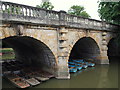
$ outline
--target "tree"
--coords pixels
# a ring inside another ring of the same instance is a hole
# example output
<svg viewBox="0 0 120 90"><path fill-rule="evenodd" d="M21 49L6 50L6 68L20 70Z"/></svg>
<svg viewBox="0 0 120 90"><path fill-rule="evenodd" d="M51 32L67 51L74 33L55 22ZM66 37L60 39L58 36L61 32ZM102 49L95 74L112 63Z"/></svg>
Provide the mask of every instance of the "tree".
<svg viewBox="0 0 120 90"><path fill-rule="evenodd" d="M74 15L81 16L85 17L90 18L90 15L85 11L84 10L85 8L81 6L77 5L73 5L73 7L72 5L68 11L68 13Z"/></svg>
<svg viewBox="0 0 120 90"><path fill-rule="evenodd" d="M99 5L99 9L98 10L100 17L102 20L116 24L120 24L120 2L100 2Z"/></svg>
<svg viewBox="0 0 120 90"><path fill-rule="evenodd" d="M40 8L49 9L47 10L52 10L54 7L51 2L45 2L40 5L36 5L36 7Z"/></svg>
<svg viewBox="0 0 120 90"><path fill-rule="evenodd" d="M104 21L110 22L114 24L120 24L120 1L118 2L101 2L99 3L99 7L98 11L100 15L100 18ZM120 47L120 33L118 33L118 35L115 41L118 45L119 49Z"/></svg>

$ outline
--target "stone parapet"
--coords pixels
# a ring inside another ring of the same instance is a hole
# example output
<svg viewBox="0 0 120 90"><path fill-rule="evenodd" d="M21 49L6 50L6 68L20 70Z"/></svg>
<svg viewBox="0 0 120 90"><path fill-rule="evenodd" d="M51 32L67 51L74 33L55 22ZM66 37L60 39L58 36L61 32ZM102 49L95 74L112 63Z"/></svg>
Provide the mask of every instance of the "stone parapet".
<svg viewBox="0 0 120 90"><path fill-rule="evenodd" d="M113 24L97 20L92 19L79 16L67 14L65 11L61 11L57 12L59 11L48 10L40 8L30 6L19 4L8 2L1 1L0 8L0 15L1 16L0 19L1 21L5 22L7 22L5 21L14 23L31 24L36 24L48 26L50 25L55 26L62 26L74 28L90 29L99 30L105 30L109 31L119 29L120 26L118 25ZM13 11L11 7L15 8L14 9L14 11Z"/></svg>

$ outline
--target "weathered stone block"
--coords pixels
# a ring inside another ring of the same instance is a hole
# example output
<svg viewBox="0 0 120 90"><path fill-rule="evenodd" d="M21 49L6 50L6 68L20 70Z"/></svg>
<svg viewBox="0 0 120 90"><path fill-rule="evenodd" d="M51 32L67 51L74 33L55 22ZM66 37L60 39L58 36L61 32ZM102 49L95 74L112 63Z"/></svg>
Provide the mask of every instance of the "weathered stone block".
<svg viewBox="0 0 120 90"><path fill-rule="evenodd" d="M60 29L59 32L62 33L68 33L68 29L62 28L64 29Z"/></svg>
<svg viewBox="0 0 120 90"><path fill-rule="evenodd" d="M105 45L102 45L102 51L107 51L108 49L109 48Z"/></svg>
<svg viewBox="0 0 120 90"><path fill-rule="evenodd" d="M58 56L68 56L68 52L60 52L59 51Z"/></svg>
<svg viewBox="0 0 120 90"><path fill-rule="evenodd" d="M107 34L107 32L103 32L102 35L102 36L106 36Z"/></svg>
<svg viewBox="0 0 120 90"><path fill-rule="evenodd" d="M67 36L59 36L59 40L68 40Z"/></svg>
<svg viewBox="0 0 120 90"><path fill-rule="evenodd" d="M102 42L102 45L107 45L107 43L104 39ZM107 49L106 48L106 50L107 50Z"/></svg>

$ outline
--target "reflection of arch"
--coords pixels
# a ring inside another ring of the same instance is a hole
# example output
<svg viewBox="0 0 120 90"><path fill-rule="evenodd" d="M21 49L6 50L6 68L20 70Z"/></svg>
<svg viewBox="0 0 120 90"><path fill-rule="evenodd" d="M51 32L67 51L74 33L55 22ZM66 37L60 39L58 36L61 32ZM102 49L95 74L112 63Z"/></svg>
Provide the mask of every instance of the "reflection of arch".
<svg viewBox="0 0 120 90"><path fill-rule="evenodd" d="M14 36L12 37L8 37L3 39L2 42L6 43L7 44L13 48L15 52L16 58L17 60L21 60L28 65L32 66L36 66L43 69L48 70L53 73L55 71L56 65L56 61L54 56L52 52L47 45L46 45L42 42L34 38L26 36Z"/></svg>
<svg viewBox="0 0 120 90"><path fill-rule="evenodd" d="M97 59L97 56L98 58L100 54L100 50L99 47L96 42L95 40L90 37L84 37L80 39L74 44L74 45L72 49L70 54L69 59L78 59L82 58L86 59L91 58Z"/></svg>

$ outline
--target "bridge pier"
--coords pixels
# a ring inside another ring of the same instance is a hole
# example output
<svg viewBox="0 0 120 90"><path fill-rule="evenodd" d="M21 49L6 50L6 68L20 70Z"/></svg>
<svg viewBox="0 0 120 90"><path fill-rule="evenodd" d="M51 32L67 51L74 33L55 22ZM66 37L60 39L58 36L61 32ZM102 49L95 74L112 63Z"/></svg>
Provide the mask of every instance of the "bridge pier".
<svg viewBox="0 0 120 90"><path fill-rule="evenodd" d="M100 64L109 64L109 60L107 54L108 47L106 46L102 46L104 47L101 52L101 60Z"/></svg>
<svg viewBox="0 0 120 90"><path fill-rule="evenodd" d="M109 64L109 60L107 54L108 47L107 44L107 32L103 32L102 35L102 40L101 45L102 43L101 50L101 60L100 64Z"/></svg>
<svg viewBox="0 0 120 90"><path fill-rule="evenodd" d="M108 53L107 50L108 50L108 46L106 45L108 45L107 40L108 36L107 38L107 32L103 32L102 35L102 39L100 48L101 50L100 56L100 60L97 61L99 61L98 64L109 64L109 61L107 53Z"/></svg>
<svg viewBox="0 0 120 90"><path fill-rule="evenodd" d="M61 27L58 31L58 68L57 77L55 78L62 79L70 79L70 77L68 65L68 45L67 47L68 43L67 45L68 40L67 37L68 30L65 29L65 27Z"/></svg>
<svg viewBox="0 0 120 90"><path fill-rule="evenodd" d="M96 57L95 63L96 62L98 64L109 64L109 60L107 55L107 51L102 51L99 57Z"/></svg>
<svg viewBox="0 0 120 90"><path fill-rule="evenodd" d="M59 57L58 60L58 66L57 77L55 78L60 79L70 79L70 75L69 72L67 58L65 57Z"/></svg>

